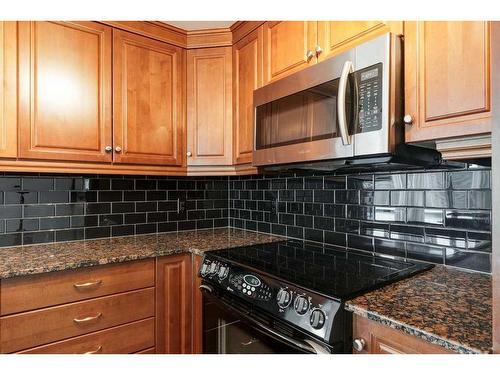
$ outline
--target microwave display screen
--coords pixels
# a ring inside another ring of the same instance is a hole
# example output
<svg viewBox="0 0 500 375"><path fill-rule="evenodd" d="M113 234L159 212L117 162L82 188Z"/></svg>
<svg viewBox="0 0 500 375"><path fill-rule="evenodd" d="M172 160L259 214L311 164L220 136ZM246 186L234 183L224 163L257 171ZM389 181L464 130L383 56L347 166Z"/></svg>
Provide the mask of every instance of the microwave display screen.
<svg viewBox="0 0 500 375"><path fill-rule="evenodd" d="M364 133L379 130L382 128L382 64L380 63L356 72L359 78L358 95L358 120L357 133Z"/></svg>

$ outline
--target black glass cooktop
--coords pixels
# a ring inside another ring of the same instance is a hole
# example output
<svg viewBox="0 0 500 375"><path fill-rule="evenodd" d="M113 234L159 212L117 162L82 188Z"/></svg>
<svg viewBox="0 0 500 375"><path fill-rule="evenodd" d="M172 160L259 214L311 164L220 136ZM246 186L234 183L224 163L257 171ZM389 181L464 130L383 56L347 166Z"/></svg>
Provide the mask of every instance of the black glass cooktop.
<svg viewBox="0 0 500 375"><path fill-rule="evenodd" d="M395 260L377 256L365 255L358 252L339 247L323 246L316 244L295 240L286 241L240 247L224 250L210 251L207 256L229 261L310 290L334 298L347 299L385 285L408 277L433 267L434 265L412 261Z"/></svg>

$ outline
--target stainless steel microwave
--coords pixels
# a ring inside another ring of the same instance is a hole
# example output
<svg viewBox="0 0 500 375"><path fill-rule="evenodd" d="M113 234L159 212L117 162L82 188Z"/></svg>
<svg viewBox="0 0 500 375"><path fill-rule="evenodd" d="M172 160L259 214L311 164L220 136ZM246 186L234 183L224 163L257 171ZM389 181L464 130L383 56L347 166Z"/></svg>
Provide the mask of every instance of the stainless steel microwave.
<svg viewBox="0 0 500 375"><path fill-rule="evenodd" d="M402 92L401 39L393 34L387 33L357 46L345 52L253 91L255 116L253 164L257 166L264 166L366 157L376 155L390 155L394 153L398 144L403 142L402 113Z"/></svg>

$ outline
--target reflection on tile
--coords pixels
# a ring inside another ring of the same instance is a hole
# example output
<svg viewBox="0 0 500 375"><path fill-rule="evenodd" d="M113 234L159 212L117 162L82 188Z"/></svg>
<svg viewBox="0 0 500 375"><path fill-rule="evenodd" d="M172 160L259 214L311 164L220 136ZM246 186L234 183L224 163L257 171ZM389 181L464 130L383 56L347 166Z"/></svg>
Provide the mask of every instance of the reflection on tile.
<svg viewBox="0 0 500 375"><path fill-rule="evenodd" d="M364 220L373 220L374 216L374 211L372 206L366 206L348 205L346 214L347 218L353 219Z"/></svg>
<svg viewBox="0 0 500 375"><path fill-rule="evenodd" d="M361 221L360 224L360 228L359 233L363 235L366 235L376 237L389 238L389 225L387 224L368 222Z"/></svg>
<svg viewBox="0 0 500 375"><path fill-rule="evenodd" d="M488 252L492 252L492 248L491 233L472 232L468 232L468 239L467 241L468 249L471 250Z"/></svg>
<svg viewBox="0 0 500 375"><path fill-rule="evenodd" d="M375 238L374 240L375 252L395 256L402 257L406 257L406 246L405 242L399 241L386 240Z"/></svg>
<svg viewBox="0 0 500 375"><path fill-rule="evenodd" d="M398 222L405 222L406 218L406 209L401 207L375 207L375 220L379 221Z"/></svg>
<svg viewBox="0 0 500 375"><path fill-rule="evenodd" d="M472 209L491 209L491 190L477 190L473 191L469 191L469 208Z"/></svg>
<svg viewBox="0 0 500 375"><path fill-rule="evenodd" d="M335 219L335 231L351 233L358 233L359 231L359 221L351 220L339 219Z"/></svg>
<svg viewBox="0 0 500 375"><path fill-rule="evenodd" d="M372 190L374 187L374 179L373 175L350 175L348 176L347 177L347 189Z"/></svg>
<svg viewBox="0 0 500 375"><path fill-rule="evenodd" d="M408 174L408 189L444 189L444 172L428 172L426 173L414 173Z"/></svg>
<svg viewBox="0 0 500 375"><path fill-rule="evenodd" d="M391 191L390 196L390 201L392 206L424 206L424 191Z"/></svg>
<svg viewBox="0 0 500 375"><path fill-rule="evenodd" d="M410 223L421 224L425 224L442 225L444 221L443 216L443 210L434 209L412 208L408 208L407 216L408 214L407 222Z"/></svg>
<svg viewBox="0 0 500 375"><path fill-rule="evenodd" d="M408 258L410 258L429 262L442 264L444 261L444 248L436 246L421 244L411 243L407 243L407 254Z"/></svg>
<svg viewBox="0 0 500 375"><path fill-rule="evenodd" d="M464 171L448 172L448 177L447 186L452 189L487 189L491 187L490 176L490 170L476 170L474 171Z"/></svg>
<svg viewBox="0 0 500 375"><path fill-rule="evenodd" d="M437 208L447 208L451 207L450 202L453 198L452 197L452 191L425 191L425 203L426 207Z"/></svg>
<svg viewBox="0 0 500 375"><path fill-rule="evenodd" d="M486 253L479 253L462 251L450 248L446 249L445 264L457 267L464 268L476 271L487 272L491 272L491 261L490 254Z"/></svg>
<svg viewBox="0 0 500 375"><path fill-rule="evenodd" d="M374 191L366 191L362 190L361 192L360 190L360 204L367 205L373 205L374 203Z"/></svg>
<svg viewBox="0 0 500 375"><path fill-rule="evenodd" d="M432 244L450 247L465 248L467 247L466 236L467 238L466 232L447 229L433 228L425 228L426 238L426 242Z"/></svg>
<svg viewBox="0 0 500 375"><path fill-rule="evenodd" d="M390 192L388 191L374 191L374 197L373 201L374 205L388 206L389 205L390 197Z"/></svg>
<svg viewBox="0 0 500 375"><path fill-rule="evenodd" d="M398 225L390 224L390 239L394 239L417 242L424 242L424 228L420 227L402 225Z"/></svg>
<svg viewBox="0 0 500 375"><path fill-rule="evenodd" d="M374 251L373 242L373 238L349 234L347 236L347 246L350 248L363 250L372 252Z"/></svg>
<svg viewBox="0 0 500 375"><path fill-rule="evenodd" d="M390 175L375 175L375 189L379 190L390 189L406 189L406 174L392 174Z"/></svg>
<svg viewBox="0 0 500 375"><path fill-rule="evenodd" d="M491 216L490 211L481 211L459 210L446 210L445 215L445 223L446 227L452 228L456 228L470 230L474 230L491 231Z"/></svg>

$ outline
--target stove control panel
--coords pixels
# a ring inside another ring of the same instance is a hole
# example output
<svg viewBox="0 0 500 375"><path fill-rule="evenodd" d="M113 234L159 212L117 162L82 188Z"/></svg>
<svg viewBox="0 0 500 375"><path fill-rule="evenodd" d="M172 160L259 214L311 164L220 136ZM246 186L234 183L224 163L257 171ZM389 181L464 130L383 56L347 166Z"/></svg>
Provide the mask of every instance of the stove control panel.
<svg viewBox="0 0 500 375"><path fill-rule="evenodd" d="M216 285L225 291L244 299L254 305L281 319L297 326L321 338L328 340L332 327L334 317L340 307L339 301L332 299L295 287L277 279L252 272L241 267L216 259L205 256L199 271L200 276L206 281Z"/></svg>

